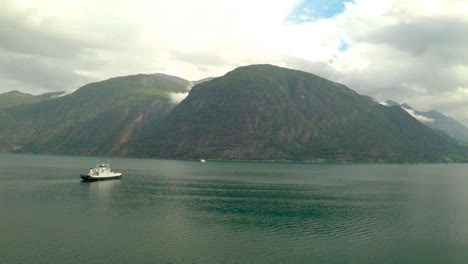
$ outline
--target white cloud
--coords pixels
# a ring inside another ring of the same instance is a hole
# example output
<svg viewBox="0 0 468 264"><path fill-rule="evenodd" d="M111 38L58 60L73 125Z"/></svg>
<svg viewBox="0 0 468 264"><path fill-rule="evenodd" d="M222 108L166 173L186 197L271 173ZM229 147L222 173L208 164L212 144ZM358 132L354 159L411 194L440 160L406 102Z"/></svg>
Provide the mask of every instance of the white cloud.
<svg viewBox="0 0 468 264"><path fill-rule="evenodd" d="M409 108L401 107L412 116L421 122L425 123L430 122L434 122L434 119L428 118L428 117L416 114L414 110Z"/></svg>
<svg viewBox="0 0 468 264"><path fill-rule="evenodd" d="M169 96L170 102L173 104L178 104L188 96L188 92L184 93L170 93Z"/></svg>
<svg viewBox="0 0 468 264"><path fill-rule="evenodd" d="M361 93L369 95L383 101L389 99L407 102L419 109L431 107L455 118L468 125L466 103L468 99L459 87L468 87L467 69L468 63L468 53L465 48L468 41L468 2L456 0L446 1L398 1L372 1L358 0L347 5L346 12L337 19L338 27L343 37L350 46L346 52L340 53L331 65L336 70L334 74L329 75L333 80L346 84Z"/></svg>
<svg viewBox="0 0 468 264"><path fill-rule="evenodd" d="M129 74L161 72L192 80L221 75L238 66L257 63L269 63L308 71L347 85L357 91L383 101L389 99L407 102L418 109L422 106L429 106L468 124L468 97L464 91L468 84L468 3L464 0L357 0L345 3L345 12L327 19L307 19L298 25L286 20L302 0L281 0L277 1L257 0L222 1L212 0L189 1L135 0L66 1L58 0L3 0L0 12L0 58L0 93L15 89L35 93L56 90L70 90L91 81ZM340 51L343 41L350 46L345 50Z"/></svg>
<svg viewBox="0 0 468 264"><path fill-rule="evenodd" d="M169 99L172 104L178 104L188 96L189 92L192 88L194 85L194 83L192 82L190 82L186 89L187 92L181 93L169 93Z"/></svg>

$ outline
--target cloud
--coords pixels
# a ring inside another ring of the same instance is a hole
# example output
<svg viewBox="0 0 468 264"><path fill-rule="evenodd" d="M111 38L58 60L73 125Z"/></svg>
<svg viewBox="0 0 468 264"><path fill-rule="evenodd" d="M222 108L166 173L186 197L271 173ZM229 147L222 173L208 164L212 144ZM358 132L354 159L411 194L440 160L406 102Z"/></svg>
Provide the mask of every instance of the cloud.
<svg viewBox="0 0 468 264"><path fill-rule="evenodd" d="M390 99L408 102L417 109L434 108L468 125L468 53L465 48L468 43L468 3L464 0L372 0L334 1L332 6L326 1L281 0L277 1L257 0L222 1L210 0L189 1L133 0L69 1L3 0L0 16L0 93L15 89L36 94L48 91L75 89L89 82L130 74L160 72L192 80L222 75L236 67L249 64L269 63L310 72L344 84L362 94L369 95L379 101ZM316 14L321 7L322 15Z"/></svg>
<svg viewBox="0 0 468 264"><path fill-rule="evenodd" d="M403 107L402 105L402 108L412 116L421 122L425 123L430 122L434 122L434 119L428 118L428 117L416 114L414 110L409 108Z"/></svg>
<svg viewBox="0 0 468 264"><path fill-rule="evenodd" d="M0 20L2 24L0 50L12 61L21 64L23 59L34 61L35 68L30 67L31 76L54 75L57 68L69 74L69 81L57 77L52 83L63 82L62 89L77 88L91 79L96 80L127 74L161 72L180 76L189 79L200 79L210 76L219 76L235 67L247 64L264 62L271 54L268 47L273 43L275 32L298 1L279 1L274 3L264 0L250 1L244 0L228 3L211 0L190 1L186 0L173 2L165 1L141 0L66 1L4 0L0 12ZM13 75L7 62L3 60L0 64L0 90L16 89L30 91L59 89L58 85L49 85L42 82L35 83L36 87L29 85L36 80L23 76ZM56 65L53 67L42 67L42 65ZM268 5L268 12L262 11ZM37 72L31 73L36 68Z"/></svg>
<svg viewBox="0 0 468 264"><path fill-rule="evenodd" d="M178 104L182 101L188 96L188 92L184 93L170 93L169 96L170 102L173 104Z"/></svg>
<svg viewBox="0 0 468 264"><path fill-rule="evenodd" d="M189 92L192 88L194 85L193 81L192 83L191 81L186 88L186 91L188 92L180 93L169 93L169 99L172 104L178 104L188 96Z"/></svg>
<svg viewBox="0 0 468 264"><path fill-rule="evenodd" d="M344 13L336 20L341 36L349 45L347 51L337 54L330 66L336 71L326 76L337 82L343 83L357 91L383 101L390 99L407 102L419 109L426 108L436 109L468 125L468 114L466 104L467 97L464 91L468 88L468 53L465 48L468 41L468 21L467 17L468 5L463 1L374 1L375 5L368 1L360 0L348 4Z"/></svg>
<svg viewBox="0 0 468 264"><path fill-rule="evenodd" d="M429 53L437 56L442 54L447 55L451 55L452 50L459 50L468 40L468 22L456 17L455 18L447 17L427 17L421 16L412 18L411 21L403 21L397 24L385 26L378 31L372 32L366 36L364 36L358 41L365 41L381 45L386 45L400 50L413 56L422 56ZM467 54L458 54L462 56L440 56L439 59L447 58L449 62L463 61Z"/></svg>

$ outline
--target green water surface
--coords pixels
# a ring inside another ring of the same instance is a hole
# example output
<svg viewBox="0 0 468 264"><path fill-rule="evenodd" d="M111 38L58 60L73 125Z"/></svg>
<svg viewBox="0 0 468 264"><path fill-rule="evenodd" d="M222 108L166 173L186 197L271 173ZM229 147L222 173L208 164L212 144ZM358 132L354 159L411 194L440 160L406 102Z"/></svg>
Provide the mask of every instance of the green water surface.
<svg viewBox="0 0 468 264"><path fill-rule="evenodd" d="M82 182L79 175L95 165L97 158L58 156L0 154L0 263L444 263L468 263L468 165L459 164L411 165L373 165L231 162L207 162L112 158L111 165L113 169L124 173L123 179L97 182Z"/></svg>

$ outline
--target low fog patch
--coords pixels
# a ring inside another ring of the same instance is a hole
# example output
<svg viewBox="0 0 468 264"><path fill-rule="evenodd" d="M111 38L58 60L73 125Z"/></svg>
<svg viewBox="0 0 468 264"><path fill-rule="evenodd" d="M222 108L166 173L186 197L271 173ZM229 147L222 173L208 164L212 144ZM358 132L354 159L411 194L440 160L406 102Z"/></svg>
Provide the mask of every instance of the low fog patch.
<svg viewBox="0 0 468 264"><path fill-rule="evenodd" d="M403 107L401 108L403 109L419 121L425 123L432 122L430 123L434 122L434 119L429 118L425 116L419 115L412 109L407 108Z"/></svg>
<svg viewBox="0 0 468 264"><path fill-rule="evenodd" d="M193 84L195 83L191 82L187 85L186 90L186 92L180 93L173 93L175 92L169 93L169 99L172 104L178 104L188 96L189 92L192 88L195 85Z"/></svg>

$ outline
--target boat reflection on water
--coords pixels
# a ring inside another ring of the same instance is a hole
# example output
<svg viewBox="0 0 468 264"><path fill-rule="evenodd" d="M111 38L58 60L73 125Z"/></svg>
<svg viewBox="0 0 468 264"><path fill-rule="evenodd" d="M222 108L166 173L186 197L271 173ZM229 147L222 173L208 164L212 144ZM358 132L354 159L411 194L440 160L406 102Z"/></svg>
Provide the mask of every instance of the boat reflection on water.
<svg viewBox="0 0 468 264"><path fill-rule="evenodd" d="M113 180L99 181L83 181L81 182L83 186L85 186L89 188L89 197L91 200L103 202L108 202L112 200L112 197L119 188L121 184L121 180L117 179Z"/></svg>

